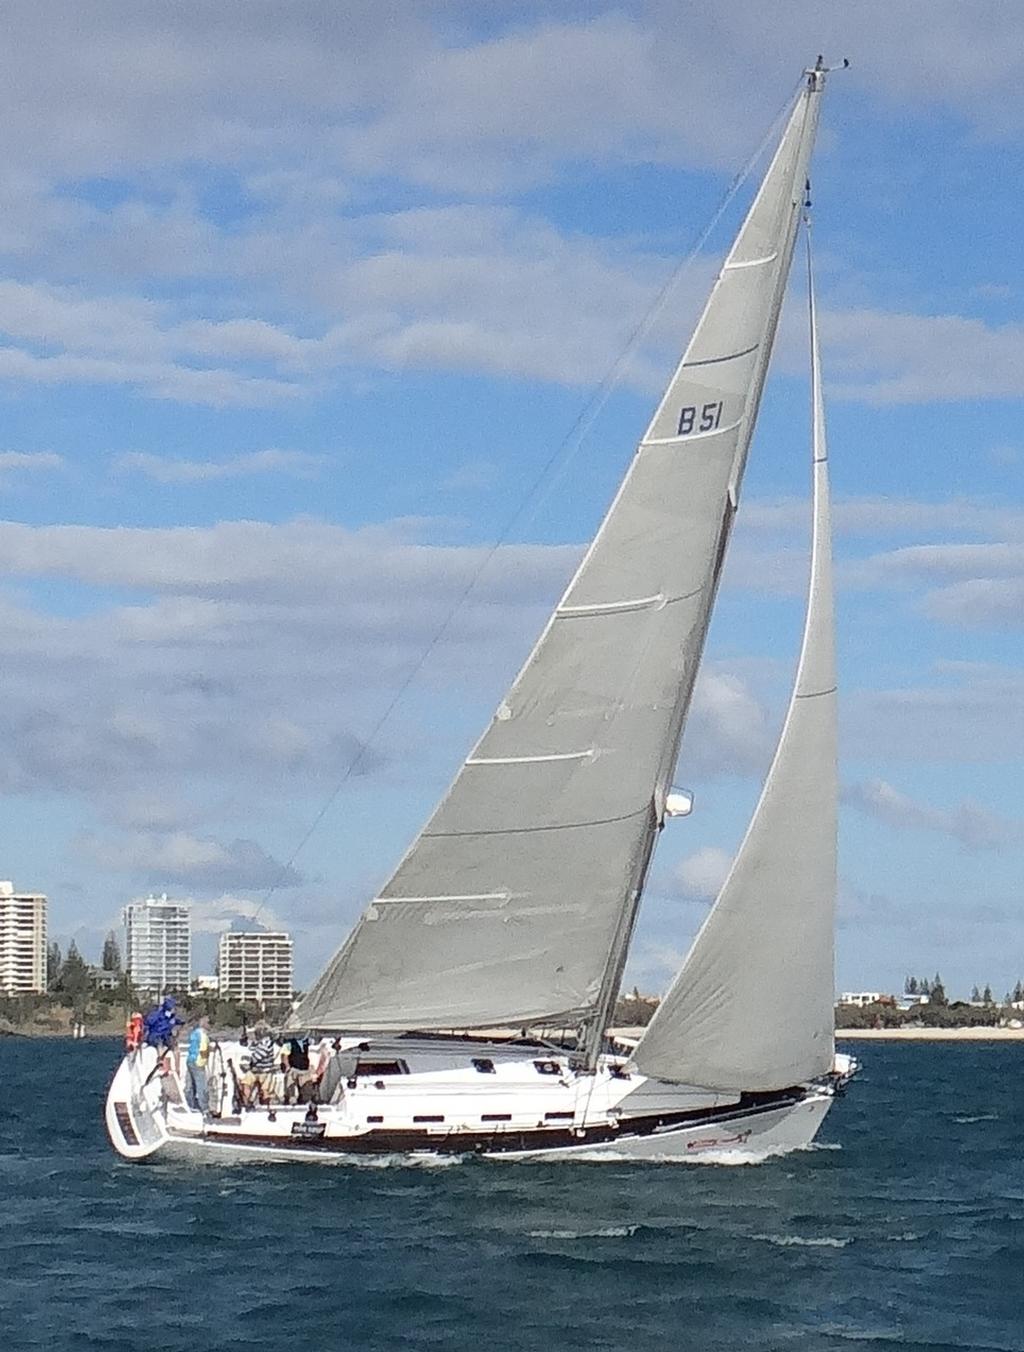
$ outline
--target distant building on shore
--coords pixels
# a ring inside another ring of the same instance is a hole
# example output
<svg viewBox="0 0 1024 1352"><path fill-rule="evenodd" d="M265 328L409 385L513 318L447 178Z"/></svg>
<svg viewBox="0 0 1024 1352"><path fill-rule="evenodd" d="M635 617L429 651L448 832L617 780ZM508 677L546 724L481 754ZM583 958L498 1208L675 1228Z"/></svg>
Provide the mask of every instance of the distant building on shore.
<svg viewBox="0 0 1024 1352"><path fill-rule="evenodd" d="M187 905L169 900L164 893L160 898L152 897L130 903L123 911L125 935L125 967L132 985L140 991L157 995L169 991L187 991L190 984L191 962L191 933L189 909Z"/></svg>
<svg viewBox="0 0 1024 1352"><path fill-rule="evenodd" d="M284 932L244 931L228 931L220 936L218 954L219 991L222 998L238 1001L251 1001L259 1003L289 1001L293 994L293 945L291 937Z"/></svg>
<svg viewBox="0 0 1024 1352"><path fill-rule="evenodd" d="M891 994L879 992L845 992L839 995L838 1003L842 1005L861 1007L878 1004L896 1006L896 997Z"/></svg>
<svg viewBox="0 0 1024 1352"><path fill-rule="evenodd" d="M44 994L47 989L47 897L42 893L15 893L11 880L0 881L0 993L6 996Z"/></svg>

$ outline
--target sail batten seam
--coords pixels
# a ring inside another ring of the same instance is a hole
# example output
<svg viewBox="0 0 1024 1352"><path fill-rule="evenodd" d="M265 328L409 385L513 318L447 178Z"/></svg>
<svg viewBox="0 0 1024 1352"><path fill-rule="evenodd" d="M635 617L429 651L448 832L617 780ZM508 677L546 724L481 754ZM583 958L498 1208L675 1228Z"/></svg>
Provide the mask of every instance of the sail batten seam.
<svg viewBox="0 0 1024 1352"><path fill-rule="evenodd" d="M579 605L566 605L558 607L556 613L559 617L572 617L639 610L652 607L667 600L660 591L659 593L639 598Z"/></svg>
<svg viewBox="0 0 1024 1352"><path fill-rule="evenodd" d="M753 259L732 262L728 260L723 267L723 272L738 270L761 266L768 264L774 261L778 258L778 250L773 253Z"/></svg>
<svg viewBox="0 0 1024 1352"><path fill-rule="evenodd" d="M800 692L795 695L795 699L811 699L829 695L837 692L838 686L834 685L829 688L817 691L804 692Z"/></svg>
<svg viewBox="0 0 1024 1352"><path fill-rule="evenodd" d="M717 357L699 359L682 363L683 369L689 369L697 367L719 364L738 359L756 352L760 346L759 342L744 349Z"/></svg>
<svg viewBox="0 0 1024 1352"><path fill-rule="evenodd" d="M371 905L374 906L401 903L439 903L496 901L506 902L512 899L513 894L508 892L472 894L423 895L419 896L383 897L375 898Z"/></svg>
<svg viewBox="0 0 1024 1352"><path fill-rule="evenodd" d="M585 618L591 615L622 613L632 610L647 608L659 610L692 598L702 593L704 587L697 587L687 592L668 596L660 592L657 597L649 598L642 602L628 602L596 603L592 606L568 607L559 608L556 613L559 618Z"/></svg>
<svg viewBox="0 0 1024 1352"><path fill-rule="evenodd" d="M651 807L648 800L642 808L613 817L519 827L463 831L433 831L425 830L422 834L423 838L440 839L452 839L481 837L499 835L518 835L535 834L565 830L573 830L612 825L650 815Z"/></svg>
<svg viewBox="0 0 1024 1352"><path fill-rule="evenodd" d="M593 747L581 751L504 757L469 757L464 764L471 765L498 765L521 764L536 764L550 762L558 762L582 759L590 759L596 754Z"/></svg>

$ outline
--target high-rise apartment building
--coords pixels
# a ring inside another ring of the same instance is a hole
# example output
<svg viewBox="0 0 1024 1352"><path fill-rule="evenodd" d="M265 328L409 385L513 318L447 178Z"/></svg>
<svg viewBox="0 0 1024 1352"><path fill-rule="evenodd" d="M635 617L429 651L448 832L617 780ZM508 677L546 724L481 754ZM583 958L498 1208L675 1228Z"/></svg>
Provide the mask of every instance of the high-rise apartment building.
<svg viewBox="0 0 1024 1352"><path fill-rule="evenodd" d="M189 909L187 905L170 900L164 895L131 902L123 911L125 934L125 967L132 984L141 991L159 994L169 991L186 991L190 983L191 961L191 938Z"/></svg>
<svg viewBox="0 0 1024 1352"><path fill-rule="evenodd" d="M3 995L44 994L47 988L47 900L45 895L33 893L15 893L12 882L0 880L0 991Z"/></svg>
<svg viewBox="0 0 1024 1352"><path fill-rule="evenodd" d="M293 993L293 944L289 934L278 932L232 932L222 933L219 942L218 966L220 994L223 998L261 1003L290 1000Z"/></svg>

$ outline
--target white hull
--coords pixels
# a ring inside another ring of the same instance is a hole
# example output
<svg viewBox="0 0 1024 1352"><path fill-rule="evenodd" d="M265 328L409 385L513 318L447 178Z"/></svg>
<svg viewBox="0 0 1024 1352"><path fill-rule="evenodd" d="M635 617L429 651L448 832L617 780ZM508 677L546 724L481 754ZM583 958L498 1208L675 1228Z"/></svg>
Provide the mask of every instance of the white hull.
<svg viewBox="0 0 1024 1352"><path fill-rule="evenodd" d="M439 1160L467 1154L518 1161L612 1161L752 1163L810 1145L835 1097L834 1084L807 1085L779 1095L728 1096L690 1086L669 1085L624 1072L621 1061L605 1057L595 1076L574 1075L564 1054L483 1044L437 1049L402 1048L402 1074L353 1076L329 1104L310 1106L275 1102L236 1113L229 1098L227 1064L241 1049L222 1049L223 1072L211 1076L215 1108L223 1097L223 1114L210 1118L186 1108L181 1098L179 1060L172 1058L163 1075L150 1048L126 1057L114 1077L106 1104L107 1129L114 1147L124 1158L255 1159L342 1163L400 1157ZM484 1053L489 1072L475 1069Z"/></svg>
<svg viewBox="0 0 1024 1352"><path fill-rule="evenodd" d="M811 1144L835 1097L831 1091L823 1091L792 1105L727 1122L670 1129L650 1136L627 1138L609 1144L507 1154L503 1158L550 1160L576 1159L585 1160L710 1163L714 1164L759 1163L769 1158L805 1148Z"/></svg>

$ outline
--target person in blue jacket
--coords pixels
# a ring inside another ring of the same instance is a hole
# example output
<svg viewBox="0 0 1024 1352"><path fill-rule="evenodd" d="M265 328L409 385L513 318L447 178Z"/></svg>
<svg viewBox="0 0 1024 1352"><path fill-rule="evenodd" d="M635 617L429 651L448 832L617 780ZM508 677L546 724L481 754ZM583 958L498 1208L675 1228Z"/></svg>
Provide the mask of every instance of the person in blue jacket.
<svg viewBox="0 0 1024 1352"><path fill-rule="evenodd" d="M185 1021L175 1013L176 1002L172 996L166 996L159 1006L148 1012L144 1020L144 1039L146 1044L159 1050L162 1046L170 1051L173 1047L177 1028Z"/></svg>

